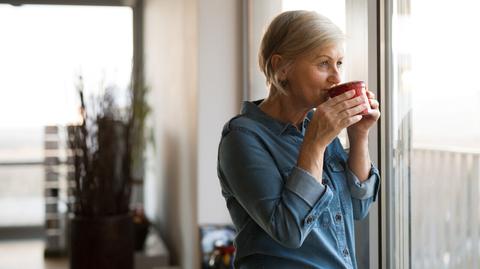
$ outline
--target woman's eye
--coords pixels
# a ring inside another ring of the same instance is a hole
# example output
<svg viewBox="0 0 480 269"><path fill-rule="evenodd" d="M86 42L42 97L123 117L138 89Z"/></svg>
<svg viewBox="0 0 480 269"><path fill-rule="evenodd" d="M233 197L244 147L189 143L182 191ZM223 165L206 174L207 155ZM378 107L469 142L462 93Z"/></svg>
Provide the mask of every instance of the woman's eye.
<svg viewBox="0 0 480 269"><path fill-rule="evenodd" d="M342 61L338 61L337 64L338 68L339 67L343 65L343 62Z"/></svg>
<svg viewBox="0 0 480 269"><path fill-rule="evenodd" d="M321 61L319 65L322 66L328 66L329 64L329 62L327 61L322 61L322 63Z"/></svg>

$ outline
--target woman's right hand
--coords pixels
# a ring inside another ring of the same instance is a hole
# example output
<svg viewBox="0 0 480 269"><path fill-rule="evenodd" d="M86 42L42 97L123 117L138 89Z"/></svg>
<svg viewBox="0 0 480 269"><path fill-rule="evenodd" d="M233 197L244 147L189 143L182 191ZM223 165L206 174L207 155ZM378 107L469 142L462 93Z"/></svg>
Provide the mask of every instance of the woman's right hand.
<svg viewBox="0 0 480 269"><path fill-rule="evenodd" d="M302 145L297 162L297 166L307 171L311 174L322 184L323 156L326 148L341 131L343 129L358 122L362 119L362 115L357 115L366 108L363 97L358 97L352 98L356 92L353 90L329 99L321 104L317 107L307 129Z"/></svg>
<svg viewBox="0 0 480 269"><path fill-rule="evenodd" d="M357 115L367 107L362 96L352 98L355 94L354 89L332 98L330 98L317 107L311 120L305 135L304 142L324 148L333 141L334 138L345 128L358 122L362 119L362 115Z"/></svg>

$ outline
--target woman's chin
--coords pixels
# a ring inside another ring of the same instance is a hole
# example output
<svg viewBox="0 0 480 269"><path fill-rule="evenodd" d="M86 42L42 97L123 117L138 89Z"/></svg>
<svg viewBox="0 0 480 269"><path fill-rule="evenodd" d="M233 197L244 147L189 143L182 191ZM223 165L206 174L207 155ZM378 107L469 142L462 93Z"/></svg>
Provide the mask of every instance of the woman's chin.
<svg viewBox="0 0 480 269"><path fill-rule="evenodd" d="M317 106L325 102L329 99L329 97L327 93L328 92L325 92L321 93L319 97L317 103L316 101L316 106Z"/></svg>

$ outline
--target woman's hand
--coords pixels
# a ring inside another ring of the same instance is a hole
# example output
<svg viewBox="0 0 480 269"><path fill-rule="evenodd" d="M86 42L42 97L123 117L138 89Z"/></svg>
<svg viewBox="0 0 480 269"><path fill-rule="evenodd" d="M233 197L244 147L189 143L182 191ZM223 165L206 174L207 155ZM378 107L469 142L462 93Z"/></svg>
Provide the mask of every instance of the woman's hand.
<svg viewBox="0 0 480 269"><path fill-rule="evenodd" d="M352 98L356 92L352 90L330 99L329 99L321 104L317 107L306 133L304 141L308 143L315 141L315 144L319 144L325 148L340 132L342 130L347 127L357 123L362 120L362 116L356 115L367 108L365 103L363 97L358 97Z"/></svg>
<svg viewBox="0 0 480 269"><path fill-rule="evenodd" d="M367 89L366 93L370 104L371 109L369 115L363 115L362 119L356 123L348 127L347 130L350 140L354 139L358 137L364 137L368 136L369 129L377 122L380 116L379 106L379 102L375 98L375 94Z"/></svg>
<svg viewBox="0 0 480 269"><path fill-rule="evenodd" d="M343 129L361 120L362 116L358 115L361 111L365 110L367 107L362 97L358 97L352 98L356 92L353 90L329 99L321 104L317 107L307 129L299 155L297 162L297 166L311 173L319 182L323 182L321 178L323 169L323 156L326 148L339 133Z"/></svg>

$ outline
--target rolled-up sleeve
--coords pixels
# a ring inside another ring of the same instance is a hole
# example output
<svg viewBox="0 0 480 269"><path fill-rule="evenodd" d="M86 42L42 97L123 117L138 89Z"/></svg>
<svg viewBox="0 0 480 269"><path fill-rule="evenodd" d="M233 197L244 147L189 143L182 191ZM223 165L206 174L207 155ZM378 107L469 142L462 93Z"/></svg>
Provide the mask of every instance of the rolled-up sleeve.
<svg viewBox="0 0 480 269"><path fill-rule="evenodd" d="M272 157L259 138L247 131L239 130L232 130L222 138L219 150L219 170L221 179L223 183L255 222L276 241L286 247L299 248L311 230L320 211L329 204L333 194L329 187L320 183L309 173L297 167L293 167L288 175L283 175Z"/></svg>
<svg viewBox="0 0 480 269"><path fill-rule="evenodd" d="M352 199L354 214L354 219L363 219L368 213L371 204L375 201L378 194L380 182L380 178L378 169L372 164L368 178L365 181L361 182L355 174L347 167L346 171L347 181Z"/></svg>
<svg viewBox="0 0 480 269"><path fill-rule="evenodd" d="M319 199L326 189L325 185L321 184L309 173L301 168L295 166L292 171L286 183L286 188L295 193L313 208L315 204Z"/></svg>

